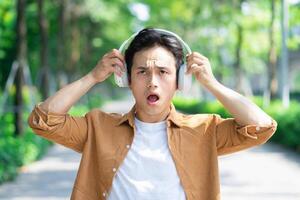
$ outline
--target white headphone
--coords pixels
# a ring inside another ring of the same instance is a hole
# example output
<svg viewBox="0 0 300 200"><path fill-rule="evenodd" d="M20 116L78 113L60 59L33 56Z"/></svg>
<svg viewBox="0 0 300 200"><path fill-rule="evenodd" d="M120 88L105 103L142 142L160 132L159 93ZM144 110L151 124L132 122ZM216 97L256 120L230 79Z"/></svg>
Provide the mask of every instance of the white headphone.
<svg viewBox="0 0 300 200"><path fill-rule="evenodd" d="M178 89L182 91L187 92L190 90L192 83L192 76L184 73L187 71L186 60L186 58L183 59L183 64L180 66L178 76ZM170 35L176 37L182 46L184 55L189 54L193 53L192 52L189 46L176 34L172 32L162 29L152 29L160 33ZM128 82L127 69L126 71L122 76L118 76L115 72L114 76L116 84L120 87L128 87ZM119 49L122 55L125 55L125 51L128 47L132 41L139 32L136 32L126 40L123 42Z"/></svg>

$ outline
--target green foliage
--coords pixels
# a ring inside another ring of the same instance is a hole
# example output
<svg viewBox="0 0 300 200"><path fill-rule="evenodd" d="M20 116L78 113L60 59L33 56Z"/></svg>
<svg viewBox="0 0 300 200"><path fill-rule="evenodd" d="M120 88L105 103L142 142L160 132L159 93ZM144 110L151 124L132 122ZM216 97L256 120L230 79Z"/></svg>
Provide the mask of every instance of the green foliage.
<svg viewBox="0 0 300 200"><path fill-rule="evenodd" d="M188 99L177 97L175 98L173 98L173 102L177 109L178 109L186 113L192 114L203 113L218 113L220 116L225 117L229 117L230 115L223 107L220 103L216 101L212 102L198 101L200 100L192 99Z"/></svg>
<svg viewBox="0 0 300 200"><path fill-rule="evenodd" d="M270 115L274 117L274 119L278 122L278 126L276 134L272 137L272 140L279 143L297 150L300 151L300 136L299 134L300 130L300 126L299 122L300 118L300 106L298 102L291 102L289 108L283 108L280 101L275 101L266 110Z"/></svg>
<svg viewBox="0 0 300 200"><path fill-rule="evenodd" d="M88 107L84 105L79 105L72 107L68 113L73 116L81 116L85 114L90 110L89 107Z"/></svg>
<svg viewBox="0 0 300 200"><path fill-rule="evenodd" d="M291 6L289 12L290 13L289 18L289 22L291 27L295 27L291 30L289 41L288 39L288 47L291 49L295 50L299 49L300 43L299 27L300 25L300 5L298 2L298 5Z"/></svg>
<svg viewBox="0 0 300 200"><path fill-rule="evenodd" d="M300 107L299 103L295 101L291 102L290 107L286 109L283 108L280 100L276 100L271 103L269 107L264 109L273 119L277 121L278 125L276 133L272 136L271 141L279 143L287 147L300 151L300 134L299 136L300 128ZM177 109L183 111L183 112L192 114L197 113L216 113L226 118L231 116L230 115L219 102L215 101L209 102L204 102L193 99L186 99L177 97L172 100ZM263 102L262 98L257 97L252 100L259 106L262 107L262 102Z"/></svg>
<svg viewBox="0 0 300 200"><path fill-rule="evenodd" d="M199 51L210 59L214 72L220 77L230 77L234 72L233 64L235 63L237 42L237 25L240 24L243 29L243 41L241 51L241 66L247 73L247 78L265 73L268 61L270 18L271 14L270 1L245 1L240 5L241 1L175 0L164 1L150 0L141 1L137 0L88 0L84 1L67 1L66 22L64 29L64 44L59 44L59 17L60 1L44 1L46 19L49 24L48 36L49 64L51 74L57 75L59 71L68 71L67 76L82 75L91 70L102 56L113 48L117 48L132 33L145 26L150 26L164 28L174 31L184 38L194 51ZM16 56L16 33L15 29L16 15L16 0L0 0L0 86L3 87L11 67L12 62ZM41 67L39 58L41 49L40 34L38 23L37 1L28 1L26 7L26 15L28 47L28 60L32 77L37 81ZM289 22L291 29L288 42L289 48L295 50L299 49L300 40L297 31L299 24L299 4L290 6L289 15ZM275 43L277 54L280 54L280 1L275 1ZM132 5L141 4L149 9L149 19L143 20L139 18L137 13L131 9ZM58 55L60 45L65 47L63 55ZM58 59L64 59L64 64L58 63ZM72 64L71 58L78 57ZM107 80L107 84L113 84L111 80ZM76 34L78 38L72 38ZM76 28L77 34L73 33Z"/></svg>
<svg viewBox="0 0 300 200"><path fill-rule="evenodd" d="M4 85L5 81L6 80L10 70L15 54L16 37L15 24L16 15L15 8L15 0L1 0L0 3L0 86Z"/></svg>
<svg viewBox="0 0 300 200"><path fill-rule="evenodd" d="M2 127L0 133L0 184L6 181L14 179L18 173L18 169L23 165L27 164L35 160L40 158L46 151L48 147L51 143L44 139L36 135L31 131L29 127L27 127L25 132L23 135L17 136L13 135L14 131L13 120L13 114L9 113L3 116L0 121L0 126Z"/></svg>
<svg viewBox="0 0 300 200"><path fill-rule="evenodd" d="M0 184L6 181L13 180L17 176L19 168L24 165L28 164L36 160L41 158L46 152L48 148L52 143L33 133L29 126L27 124L25 125L26 129L23 135L17 136L14 135L14 122L13 124L14 117L12 113L6 113L0 120L0 126L2 127L0 133ZM71 108L69 114L76 116L82 116L86 113L92 108L99 107L103 104L103 100L99 97L95 96L90 98L88 105L79 104ZM28 113L24 113L24 119L28 119Z"/></svg>

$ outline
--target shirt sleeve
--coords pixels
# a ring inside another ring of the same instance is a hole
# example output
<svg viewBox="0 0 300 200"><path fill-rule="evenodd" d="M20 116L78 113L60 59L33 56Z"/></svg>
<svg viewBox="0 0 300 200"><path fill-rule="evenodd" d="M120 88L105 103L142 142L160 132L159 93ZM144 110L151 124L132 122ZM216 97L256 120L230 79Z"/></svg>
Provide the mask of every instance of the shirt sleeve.
<svg viewBox="0 0 300 200"><path fill-rule="evenodd" d="M80 117L74 117L67 114L62 114L50 112L46 112L40 108L38 103L34 108L30 115L28 119L28 124L36 134L41 136L47 139L67 147L72 149L80 153L83 151L84 145L87 139L88 126L87 125L87 115Z"/></svg>
<svg viewBox="0 0 300 200"><path fill-rule="evenodd" d="M270 139L270 138L275 132L277 128L277 122L272 119L271 125L267 126L248 125L242 126L238 125L234 118L229 118L225 119L220 117L219 115L215 115L216 129L216 139L218 155L222 155L232 153L258 145L263 144Z"/></svg>

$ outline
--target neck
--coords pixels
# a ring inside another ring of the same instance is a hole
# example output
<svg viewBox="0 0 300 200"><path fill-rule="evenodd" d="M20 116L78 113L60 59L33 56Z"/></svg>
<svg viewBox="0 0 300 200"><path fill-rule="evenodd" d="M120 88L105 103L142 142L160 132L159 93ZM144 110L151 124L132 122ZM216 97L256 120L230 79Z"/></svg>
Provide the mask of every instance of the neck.
<svg viewBox="0 0 300 200"><path fill-rule="evenodd" d="M168 109L163 110L161 113L155 114L148 113L141 111L137 109L136 110L136 117L141 121L149 123L153 123L160 122L166 120L166 119L168 116L170 112L170 107L168 107Z"/></svg>

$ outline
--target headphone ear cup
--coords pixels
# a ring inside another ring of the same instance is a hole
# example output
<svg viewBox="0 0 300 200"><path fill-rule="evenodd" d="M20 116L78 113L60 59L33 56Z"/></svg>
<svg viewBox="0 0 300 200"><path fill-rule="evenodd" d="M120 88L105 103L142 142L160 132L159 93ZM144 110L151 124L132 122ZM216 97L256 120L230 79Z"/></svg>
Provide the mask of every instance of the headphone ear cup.
<svg viewBox="0 0 300 200"><path fill-rule="evenodd" d="M184 69L186 68L185 64L182 64L179 69L178 78L178 89L181 90L183 89L184 85Z"/></svg>
<svg viewBox="0 0 300 200"><path fill-rule="evenodd" d="M118 75L114 73L114 75L115 83L120 87L129 87L129 82L127 72L127 67L125 63L125 69L126 69L122 76L118 76Z"/></svg>
<svg viewBox="0 0 300 200"><path fill-rule="evenodd" d="M179 70L178 77L178 89L184 92L188 92L190 89L192 85L192 76L188 74L185 73L187 70L186 64L185 63L181 65Z"/></svg>

